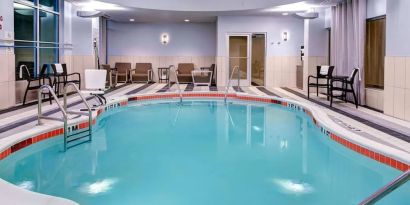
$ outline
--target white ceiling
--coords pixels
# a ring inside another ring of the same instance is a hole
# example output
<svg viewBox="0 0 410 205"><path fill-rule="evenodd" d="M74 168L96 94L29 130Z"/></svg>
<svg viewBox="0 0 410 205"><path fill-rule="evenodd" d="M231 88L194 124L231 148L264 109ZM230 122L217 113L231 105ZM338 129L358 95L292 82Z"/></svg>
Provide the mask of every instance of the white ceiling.
<svg viewBox="0 0 410 205"><path fill-rule="evenodd" d="M190 19L191 22L215 22L217 16L232 15L281 15L284 11L271 11L279 6L301 2L318 7L327 7L341 1L342 0L309 0L305 1L295 0L97 0L100 2L109 3L100 9L96 9L104 12L111 17L112 20L124 22L129 22L129 19L135 19L135 22L182 22L186 19ZM90 0L68 0L81 8L86 2L90 2ZM291 13L295 12L291 7ZM291 6L297 9L297 6Z"/></svg>

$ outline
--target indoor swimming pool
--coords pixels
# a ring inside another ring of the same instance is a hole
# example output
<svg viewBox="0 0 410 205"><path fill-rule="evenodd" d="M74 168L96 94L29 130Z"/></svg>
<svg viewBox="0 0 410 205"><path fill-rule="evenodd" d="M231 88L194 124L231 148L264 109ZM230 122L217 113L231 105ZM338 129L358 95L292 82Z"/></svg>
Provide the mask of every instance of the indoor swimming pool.
<svg viewBox="0 0 410 205"><path fill-rule="evenodd" d="M202 100L188 100L181 103L173 101L150 101L134 103L105 112L94 127L93 141L79 145L63 152L63 137L57 137L37 143L9 156L0 162L0 178L27 190L66 198L85 205L136 204L179 205L249 205L295 204L318 205L356 205L400 174L400 171L359 154L344 147L323 134L308 115L301 111L274 104L239 101L225 102L206 99ZM410 193L410 188L407 184L382 200L379 204L408 205L407 197Z"/></svg>

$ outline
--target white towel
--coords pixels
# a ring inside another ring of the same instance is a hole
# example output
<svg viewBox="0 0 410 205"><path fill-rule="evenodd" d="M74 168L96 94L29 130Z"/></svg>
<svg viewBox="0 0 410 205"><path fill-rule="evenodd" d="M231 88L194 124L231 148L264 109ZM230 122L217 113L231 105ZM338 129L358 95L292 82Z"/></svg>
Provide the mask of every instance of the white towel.
<svg viewBox="0 0 410 205"><path fill-rule="evenodd" d="M58 73L59 74L63 73L63 68L61 64L55 64L57 74Z"/></svg>
<svg viewBox="0 0 410 205"><path fill-rule="evenodd" d="M328 75L328 71L330 66L324 65L322 65L320 69L320 74L323 75Z"/></svg>

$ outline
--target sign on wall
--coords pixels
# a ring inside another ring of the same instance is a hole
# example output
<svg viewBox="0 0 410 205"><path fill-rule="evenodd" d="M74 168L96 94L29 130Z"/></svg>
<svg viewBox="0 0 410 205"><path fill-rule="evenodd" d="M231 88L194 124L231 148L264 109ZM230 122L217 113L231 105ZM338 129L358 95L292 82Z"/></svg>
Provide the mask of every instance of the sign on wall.
<svg viewBox="0 0 410 205"><path fill-rule="evenodd" d="M0 32L3 28L3 16L0 16Z"/></svg>

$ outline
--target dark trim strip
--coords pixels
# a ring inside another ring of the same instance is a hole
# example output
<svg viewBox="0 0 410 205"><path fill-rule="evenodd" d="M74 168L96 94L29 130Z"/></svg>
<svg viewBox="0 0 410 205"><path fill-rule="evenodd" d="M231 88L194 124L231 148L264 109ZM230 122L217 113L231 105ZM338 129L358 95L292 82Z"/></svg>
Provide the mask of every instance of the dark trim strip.
<svg viewBox="0 0 410 205"><path fill-rule="evenodd" d="M176 83L174 82L170 82L169 87L168 84L164 86L164 87L157 91L157 93L160 93L165 92L169 90L170 90L170 88Z"/></svg>
<svg viewBox="0 0 410 205"><path fill-rule="evenodd" d="M129 93L124 94L126 95L129 95L136 94L149 87L152 85L154 85L154 83L146 83L148 84L144 84L144 85L133 90L128 92Z"/></svg>
<svg viewBox="0 0 410 205"><path fill-rule="evenodd" d="M186 92L189 91L187 92L192 91L193 91L194 87L195 86L191 83L189 83L186 87L184 91Z"/></svg>
<svg viewBox="0 0 410 205"><path fill-rule="evenodd" d="M280 97L280 96L268 90L264 87L261 87L260 86L256 87L257 89L266 94L270 96Z"/></svg>

